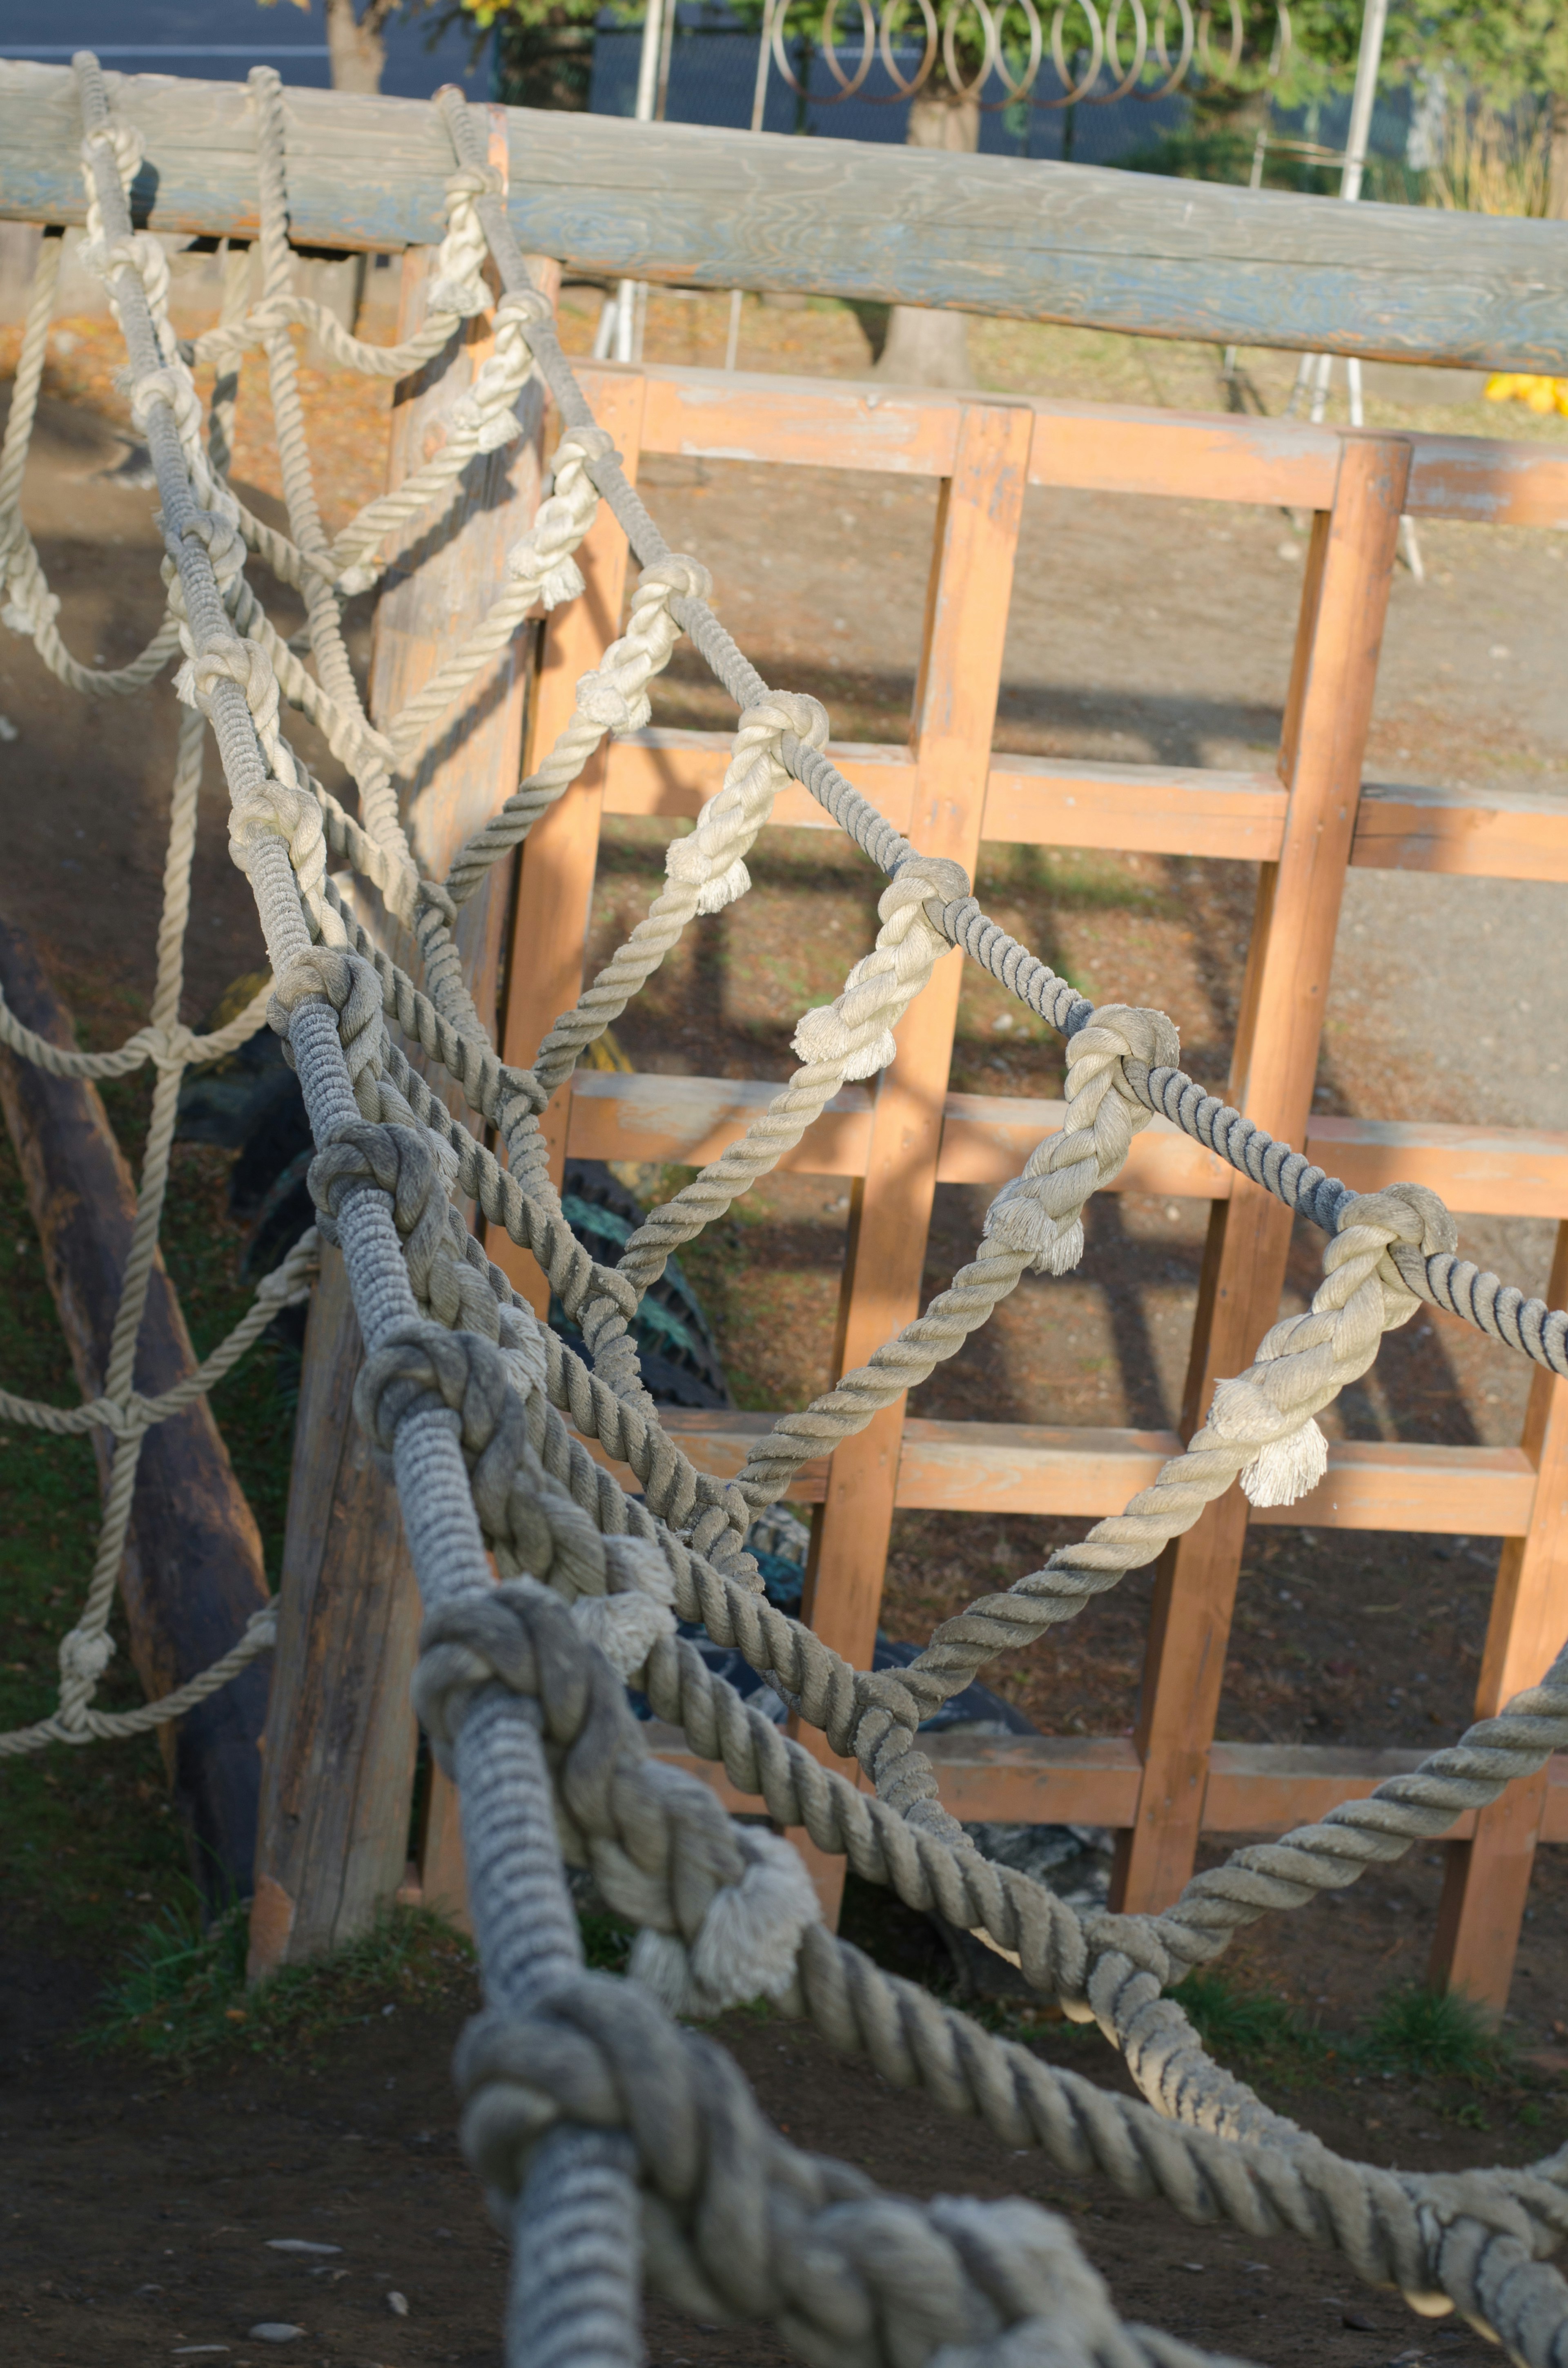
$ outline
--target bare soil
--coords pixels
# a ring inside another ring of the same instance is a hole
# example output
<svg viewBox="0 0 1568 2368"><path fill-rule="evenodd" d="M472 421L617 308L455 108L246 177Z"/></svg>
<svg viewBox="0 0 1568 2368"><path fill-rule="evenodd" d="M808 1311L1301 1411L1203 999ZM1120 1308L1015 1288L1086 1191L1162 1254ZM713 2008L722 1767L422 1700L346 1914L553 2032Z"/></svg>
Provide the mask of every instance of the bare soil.
<svg viewBox="0 0 1568 2368"><path fill-rule="evenodd" d="M92 1850L156 1760L127 1747L46 1874L19 1850L9 1860L3 2151L6 2355L21 2362L130 2362L214 2343L243 2362L263 2317L304 2327L287 2356L337 2363L496 2361L505 2258L455 2150L446 2064L458 2013L375 2015L308 2059L220 2061L187 2083L74 2044L131 1921ZM1266 765L1277 741L1301 574L1299 521L1229 507L1032 495L1025 527L997 741L1019 751L1210 765ZM1028 2192L1066 2210L1124 2311L1249 2356L1286 2362L1482 2362L1478 2338L1420 2321L1286 2241L1253 2245L1006 2154L790 2027L737 2018L722 2034L797 2141L861 2161L892 2189ZM1319 1080L1324 1110L1568 1130L1564 892L1538 884L1355 875L1346 899ZM657 458L642 481L672 541L713 568L721 606L767 677L823 696L841 738L897 738L907 726L937 494L932 484ZM1427 1746L1467 1723L1499 1542L1265 1529L1250 1540L1219 1729L1225 1738ZM167 699L102 707L62 694L24 643L0 635L6 909L36 931L91 1044L116 1042L146 1008L174 734ZM1396 582L1372 745L1373 775L1559 798L1568 787L1568 689L1556 658L1565 575L1558 539L1443 525L1422 529L1427 583ZM1026 1284L979 1341L916 1395L916 1412L1046 1422L1174 1423L1204 1231L1201 1208L1126 1195L1093 1206L1085 1265L1065 1282ZM996 914L1089 992L1169 1008L1197 1076L1222 1079L1252 913L1246 866L988 848L980 890ZM867 941L877 886L853 850L780 831L758 846L752 898L693 932L619 1031L638 1067L776 1077L799 1009L833 991ZM1568 1869L1549 1850L1539 1864L1511 2009L1534 2083L1377 2082L1328 2068L1305 2091L1265 2090L1346 2151L1423 2169L1536 2156L1568 2135ZM73 648L119 664L153 631L160 608L152 495L112 473L129 450L101 324L79 322L55 356L26 501ZM778 1178L761 1187L686 1261L713 1316L739 1402L793 1405L826 1383L847 1198L834 1178ZM1389 1982L1420 1977L1441 1876L1433 1854L1237 1945L1231 1967L1347 2036ZM1519 1363L1439 1315L1410 1326L1334 1412L1347 1437L1516 1440L1529 1378ZM1148 1587L1135 1579L994 1682L1049 1731L1124 1733L1135 1718ZM1212 355L984 324L972 347L985 385L1214 406ZM889 1570L885 1624L905 1637L1041 1560L1066 1526L1041 1520L901 1516ZM247 887L228 861L216 768L204 792L186 1011L194 1020L262 951ZM1055 1091L1060 1049L975 974L964 989L953 1083L994 1094ZM863 374L879 325L843 308L747 309L744 365ZM591 951L608 951L662 869L663 830L623 822L606 830ZM339 487L374 491L373 420L323 380L312 396ZM648 2340L657 2368L779 2358L763 2337L694 2328L653 2309ZM1466 1250L1532 1289L1545 1282L1550 1226L1464 1220ZM650 312L653 358L718 359L723 302L664 298ZM940 1190L926 1269L935 1290L971 1250L983 1196ZM727 720L713 689L679 658L660 690L655 720L714 727ZM1561 438L1561 422L1388 407L1374 421ZM941 1974L932 1938L858 1903L879 1951ZM1097 2041L1041 2023L1029 2044L1112 2082L1119 2069ZM0 1470L0 1508L14 1536L32 1519L28 1463ZM293 2235L343 2246L324 2276L265 2242ZM240 459L249 499L267 507L264 419ZM1305 1235L1292 1256L1289 1304L1311 1295L1317 1251ZM568 295L571 340L590 343L597 300ZM47 1679L53 1637L29 1632L11 1645ZM1281 364L1251 357L1255 380L1278 410Z"/></svg>

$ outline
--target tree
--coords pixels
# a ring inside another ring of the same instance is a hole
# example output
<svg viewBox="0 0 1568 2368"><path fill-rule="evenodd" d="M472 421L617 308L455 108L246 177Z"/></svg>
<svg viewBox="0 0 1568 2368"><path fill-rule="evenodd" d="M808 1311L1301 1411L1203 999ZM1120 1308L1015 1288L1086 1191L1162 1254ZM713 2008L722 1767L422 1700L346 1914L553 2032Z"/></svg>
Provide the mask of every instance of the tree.
<svg viewBox="0 0 1568 2368"><path fill-rule="evenodd" d="M1533 99L1547 106L1550 128L1550 176L1546 207L1551 217L1568 220L1568 10L1560 0L1428 0L1432 46L1494 109L1506 113Z"/></svg>
<svg viewBox="0 0 1568 2368"><path fill-rule="evenodd" d="M333 87L364 96L378 93L385 62L384 25L401 3L396 0L323 0ZM305 14L311 13L312 0L291 0ZM277 0L259 0L262 6L275 6ZM416 9L423 0L411 0Z"/></svg>

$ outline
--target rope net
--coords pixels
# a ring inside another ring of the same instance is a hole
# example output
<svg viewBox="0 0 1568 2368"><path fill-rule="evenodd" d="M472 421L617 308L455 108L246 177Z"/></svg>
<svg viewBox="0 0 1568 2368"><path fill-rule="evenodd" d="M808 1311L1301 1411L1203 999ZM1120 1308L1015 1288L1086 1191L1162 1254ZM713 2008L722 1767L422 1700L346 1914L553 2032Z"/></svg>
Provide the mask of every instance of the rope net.
<svg viewBox="0 0 1568 2368"><path fill-rule="evenodd" d="M67 687L97 697L143 689L178 653L182 718L153 1021L113 1053L62 1053L0 1008L0 1039L59 1075L157 1073L135 1230L103 1395L73 1409L0 1398L6 1419L115 1440L103 1531L83 1614L62 1646L60 1708L4 1749L84 1741L176 1716L270 1641L267 1613L194 1684L121 1719L92 1710L142 1437L218 1378L312 1275L318 1227L290 1254L230 1339L175 1392L146 1401L130 1386L181 1073L270 1021L298 1073L312 1130L319 1235L341 1247L367 1351L355 1406L396 1482L426 1617L414 1698L440 1764L456 1779L487 2003L458 2051L464 2144L513 2239L507 2358L564 2368L635 2368L642 2283L705 2318L767 2322L820 2368L1180 2368L1201 2355L1154 2329L1124 2325L1063 2221L1028 2203L910 2202L785 2142L720 2047L679 2024L763 1996L1012 2146L1258 2236L1290 2229L1433 2317L1457 2309L1533 2368L1568 2368L1568 2287L1548 2259L1568 2227L1568 2150L1528 2168L1418 2177L1339 2157L1213 2063L1167 1989L1246 1925L1396 1859L1568 1747L1568 1649L1540 1685L1370 1796L1199 1875L1162 1915L1081 1914L1033 1877L988 1861L941 1804L916 1729L982 1668L1150 1561L1235 1481L1258 1506L1292 1502L1324 1469L1320 1413L1423 1300L1445 1305L1555 1372L1568 1372L1568 1318L1460 1259L1450 1213L1418 1186L1358 1197L1186 1078L1163 1013L1088 1003L983 915L958 865L921 856L835 769L821 706L764 684L712 613L706 571L668 549L590 416L517 248L482 138L457 92L437 97L455 164L425 328L397 348L365 346L290 288L282 91L271 68L252 73L263 268L260 303L233 271L220 326L183 347L170 329L165 251L132 228L126 197L141 152L89 55L78 57L88 245L126 340L131 404L159 483L168 614L141 659L108 674L72 657L18 505L60 250L44 244L0 468L6 617ZM944 1623L909 1668L858 1672L767 1600L744 1538L794 1474L950 1358L1028 1270L1064 1273L1082 1253L1081 1210L1158 1110L1329 1233L1312 1310L1278 1324L1152 1486L1037 1570ZM803 1411L782 1417L732 1483L699 1472L659 1423L629 1326L668 1258L778 1161L841 1086L891 1062L895 1023L955 946L1068 1036L1067 1120L994 1199L972 1260L909 1326ZM887 877L875 944L794 1037L801 1066L737 1143L642 1224L608 1268L573 1234L550 1178L539 1112L693 920L746 893L745 856L786 778L801 780ZM454 916L611 733L648 721L648 687L685 632L741 710L731 765L642 920L524 1068L500 1060L462 984ZM524 620L583 589L573 554L605 499L642 563L626 630L583 680L558 743L436 882L420 874L399 819L399 773ZM340 600L378 583L398 529L439 519L469 460L521 434L512 404L537 374L561 415L552 491L511 553L487 617L397 716L367 717L342 639ZM1032 1986L1120 2050L1141 2095L1116 2095L1040 2060L877 1966L826 1929L798 1853L774 1831L732 1821L704 1783L650 1756L626 1683L784 1827L1014 1956ZM406 376L487 304L485 260L499 273L494 344L440 452L328 541L316 505L290 330L302 324L352 368ZM255 891L272 984L220 1036L195 1038L176 1019L199 765L210 727L229 787L231 849ZM290 531L252 518L226 482L239 353L255 342L267 357ZM744 1700L676 1631L677 1615L743 1655L868 1782L858 1790ZM532 1252L588 1349L585 1360L537 1320L463 1221L461 1199ZM586 1867L637 1936L628 1981L585 1973L562 1862ZM353 815L310 774L283 731L284 704L317 723L358 785ZM244 572L252 552L304 598L313 672L277 632ZM365 929L328 859L374 888L419 951L417 983ZM400 1034L449 1076L472 1123L455 1118L398 1045ZM588 1454L587 1438L637 1475L635 1497ZM205 423L190 367L220 366Z"/></svg>

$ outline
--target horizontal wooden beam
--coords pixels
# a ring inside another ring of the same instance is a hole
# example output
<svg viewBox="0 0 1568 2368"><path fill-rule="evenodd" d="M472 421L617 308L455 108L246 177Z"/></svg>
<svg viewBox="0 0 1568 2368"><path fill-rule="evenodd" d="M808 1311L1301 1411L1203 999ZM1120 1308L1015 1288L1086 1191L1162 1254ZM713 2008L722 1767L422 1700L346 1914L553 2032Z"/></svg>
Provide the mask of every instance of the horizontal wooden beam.
<svg viewBox="0 0 1568 2368"><path fill-rule="evenodd" d="M1124 765L996 753L988 777L983 837L994 842L1268 861L1279 854L1287 797L1272 771ZM1351 859L1358 867L1461 875L1568 882L1568 812L1559 803L1523 793L1368 783L1363 789ZM720 787L732 748L727 734L653 728L612 744L608 757L604 811L625 815L689 819ZM908 751L891 744L833 744L828 752L846 778L901 831L911 825L915 771ZM792 781L776 801L771 820L783 827L835 830L837 825L806 789Z"/></svg>
<svg viewBox="0 0 1568 2368"><path fill-rule="evenodd" d="M1116 1828L1131 1827L1136 1814L1141 1766L1131 1738L1048 1736L996 1737L967 1736L960 1731L921 1737L921 1748L934 1764L942 1806L965 1822L1062 1823ZM1231 1835L1279 1833L1319 1819L1339 1802L1368 1797L1381 1782L1415 1770L1423 1755L1417 1751L1358 1749L1343 1746L1268 1746L1218 1743L1211 1747L1202 1816L1204 1831ZM740 1793L720 1766L692 1754L679 1730L653 1721L648 1732L653 1752L708 1782L731 1808L756 1814L758 1796ZM1568 1754L1551 1759L1541 1839L1568 1841ZM1465 1839L1473 1830L1474 1814L1465 1811L1448 1831L1448 1839Z"/></svg>
<svg viewBox="0 0 1568 2368"><path fill-rule="evenodd" d="M647 368L644 450L685 455L940 477L950 473L964 395L862 384L665 366ZM1343 432L1301 421L1021 397L1035 415L1028 474L1037 486L1319 509L1333 506ZM1411 515L1552 529L1568 525L1568 459L1552 448L1518 440L1410 432L1411 465L1406 504ZM583 363L578 371L586 387L617 366Z"/></svg>
<svg viewBox="0 0 1568 2368"><path fill-rule="evenodd" d="M953 1422L910 1417L905 1422L896 1499L900 1508L1096 1519L1118 1512L1181 1450L1176 1433L1087 1427ZM1248 1518L1264 1524L1444 1534L1522 1536L1528 1528L1536 1486L1535 1469L1521 1449L1437 1446L1421 1443L1331 1440L1324 1481L1291 1506L1254 1510ZM663 1427L699 1468L725 1480L734 1475L776 1418L763 1413L661 1408ZM818 1503L824 1499L826 1459L804 1465L787 1493L791 1503ZM587 1442L597 1460L619 1472L593 1440Z"/></svg>
<svg viewBox="0 0 1568 2368"><path fill-rule="evenodd" d="M508 211L523 248L610 275L726 288L804 290L1173 336L1473 366L1568 372L1568 226L1321 199L1088 167L835 140L806 140L590 115L510 110ZM286 94L290 217L297 242L392 250L438 238L453 157L437 110L420 102L290 87ZM254 235L257 221L254 119L244 85L108 74L117 116L142 132L147 158L132 194L138 222L168 232ZM80 109L68 67L14 62L0 67L0 211L16 219L80 222Z"/></svg>
<svg viewBox="0 0 1568 2368"><path fill-rule="evenodd" d="M1312 1160L1358 1191L1374 1191L1398 1181L1418 1181L1439 1192L1451 1208L1472 1214L1568 1217L1568 1134L1319 1116L1310 1125L1304 1148ZM722 1156L779 1089L767 1081L585 1071L574 1082L568 1147L573 1157L703 1166ZM999 1185L1016 1176L1040 1138L1062 1128L1067 1105L1052 1099L956 1094L946 1097L937 1181ZM1229 1197L1234 1172L1209 1150L1158 1116L1132 1141L1126 1165L1106 1190L1210 1200ZM786 1171L838 1176L865 1173L872 1102L865 1087L846 1087L778 1164Z"/></svg>

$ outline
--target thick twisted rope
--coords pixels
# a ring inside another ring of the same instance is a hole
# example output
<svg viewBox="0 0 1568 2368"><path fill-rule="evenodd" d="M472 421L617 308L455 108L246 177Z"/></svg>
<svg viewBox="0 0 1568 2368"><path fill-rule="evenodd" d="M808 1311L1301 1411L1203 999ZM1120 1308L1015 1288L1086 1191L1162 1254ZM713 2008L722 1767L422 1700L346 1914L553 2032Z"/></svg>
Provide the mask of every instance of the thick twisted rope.
<svg viewBox="0 0 1568 2368"><path fill-rule="evenodd" d="M194 531L187 469L204 483L187 450L189 405L167 361L152 259L122 251L124 206L102 153L93 159L99 228L111 253L184 599L192 665L190 689L214 723L236 801L236 842L253 880L279 978L278 1003L322 1150L320 1184L348 1261L370 1353L367 1421L396 1465L422 1582L458 1623L443 1648L476 1653L468 1619L502 1600L486 1595L470 1539L487 1534L518 1570L543 1565L547 1622L528 1650L551 1668L539 1686L540 1713L572 1763L577 1831L607 1868L612 1839L656 1911L640 1945L648 1978L699 2005L748 1977L746 1948L764 1987L782 1973L824 2027L860 2012L862 1981L810 1913L794 1861L758 1838L736 1839L700 1786L672 1793L654 1779L653 1795L602 1719L579 1759L573 1703L594 1728L597 1696L629 1724L597 1638L610 1647L616 1668L642 1672L663 1715L673 1687L699 1727L703 1713L763 1754L767 1727L790 1782L808 1785L840 1816L859 1818L876 1845L953 1888L994 1894L984 1920L1051 1925L1060 1954L1078 1933L1080 2010L1096 2013L1179 2127L1153 2124L1181 2143L1163 2175L1211 2210L1214 2192L1234 2191L1240 2212L1278 2209L1276 2192L1298 2214L1271 2223L1341 2243L1366 2272L1448 2297L1495 2327L1523 2357L1546 2362L1563 2319L1560 2284L1535 2259L1558 2239L1563 2202L1551 2167L1465 2182L1411 2184L1314 2157L1310 2144L1210 2065L1176 2010L1157 1996L1175 1962L1194 1962L1223 1943L1225 1930L1450 1820L1558 1738L1566 1700L1561 1675L1485 1737L1476 1731L1446 1764L1426 1763L1415 1791L1397 1797L1387 1788L1359 1823L1350 1811L1274 1847L1283 1857L1240 1854L1165 1933L1159 1920L1102 1918L1089 1935L1047 1893L986 1868L923 1790L909 1742L920 1704L903 1679L858 1678L704 1556L707 1528L729 1531L731 1511L710 1500L683 1541L656 1512L627 1506L608 1474L584 1474L585 1453L548 1399L581 1406L615 1437L642 1410L525 1323L449 1205L454 1137L424 1110L386 1040L384 1007L417 991L339 948L308 946L307 916L324 933L339 911L329 883L315 876L329 830L347 837L279 737L265 674L222 621L209 524ZM527 2034L532 2019L567 1991L574 1952L551 1906L540 1926L528 1903L559 1899L529 1725L506 1704L531 1700L526 1678L515 1683L491 1654L455 1677L429 1713L460 1779L485 1963L518 1969L506 2032ZM1423 1208L1407 1192L1345 1209L1312 1314L1271 1335L1264 1355L1217 1403L1211 1427L1259 1489L1281 1485L1271 1466L1311 1460L1312 1416L1413 1304L1401 1255L1445 1256L1440 1207ZM518 2078L508 2103L513 2189L521 2183L515 2308L535 2328L597 2330L576 2357L620 2357L629 2301L608 2237L637 2154L636 2113L596 2119ZM753 1661L799 1683L801 1709L871 1764L883 1797L868 1802L757 1714L731 1702L687 1665L701 1659L670 1634L668 1606L701 1605L711 1634L751 1622ZM485 1101L505 1104L528 1230L552 1224L551 1196L540 1188L536 1117L540 1083L478 1047L441 962L446 908L423 888L429 1024ZM1113 1149L1109 1133L1129 1123L1121 1081L1135 1065L1125 1042L1108 1053L1092 1157L1046 1147L1004 1201L993 1231L1022 1230L1031 1254L1049 1266L1069 1248L1074 1214ZM1001 2093L1008 2066L971 2064L957 2022L935 2009L916 2048L909 2032L923 2011L878 1995L869 2044L959 2110L1018 2116ZM801 2205L788 2175L752 2180L769 2221L743 2261L723 2263L723 2276L775 2280L760 2313L811 2348L843 2331L795 2305L779 2214ZM1083 2355L1101 2357L1092 2312L1053 2292L1026 2305L1009 2288L1014 2316L951 2338L964 2358L1022 2362L1055 2338L1040 2330L1048 2308ZM902 2302L845 2238L840 2291L876 2319L859 2357L924 2360L931 2349L928 2295L896 2319ZM871 1057L874 993L885 995L903 939L880 948L821 1025L833 1059ZM657 2194L671 2273L718 2289L705 2231L706 2190ZM769 696L704 606L685 593L669 609L747 706ZM554 2283L539 2234L564 2221L585 2234L593 2309ZM744 885L722 814L690 865L699 894ZM573 1262L585 1317L625 1326L626 1276ZM879 861L911 853L869 808L844 806L848 826ZM999 2260L1006 2248L968 2226L960 2255L971 2291L995 2312L996 2294L972 2265L987 2244ZM932 881L908 909L941 921L966 899ZM84 73L85 108L102 151L112 144L97 75ZM565 2114L574 2126L520 2136L518 2114ZM1114 2115L1097 2141L1128 2167L1129 2139ZM810 767L799 733L778 738L778 756ZM460 1565L477 1592L455 1611L452 1573ZM1139 2179L1157 2141L1138 2126ZM487 2076L479 2086L499 2111L499 2085Z"/></svg>

